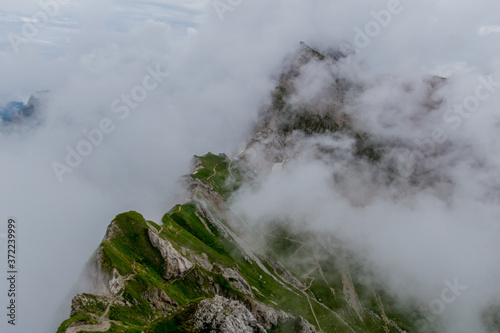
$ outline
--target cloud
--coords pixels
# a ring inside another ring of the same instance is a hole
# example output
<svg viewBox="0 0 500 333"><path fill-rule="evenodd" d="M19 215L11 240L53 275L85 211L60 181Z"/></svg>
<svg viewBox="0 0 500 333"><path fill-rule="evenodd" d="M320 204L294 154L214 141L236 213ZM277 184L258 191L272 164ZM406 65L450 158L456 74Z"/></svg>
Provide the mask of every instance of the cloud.
<svg viewBox="0 0 500 333"><path fill-rule="evenodd" d="M495 41L478 39L475 33L483 20L480 14L486 11L463 4L451 5L404 2L405 8L384 31L372 38L369 46L363 47L351 42L356 51L349 59L323 69L318 76L318 65L306 65L295 83L299 90L291 99L293 103L307 103L312 96L326 92L333 81L328 75L353 83L354 89L348 91L343 111L348 113L356 130L367 134L388 149L383 152L382 161L374 166L355 157L352 139L340 136L321 135L313 138L291 136L286 143L290 159L282 172L265 177L257 191L243 190L236 198L235 209L256 223L281 219L289 219L324 234L331 233L369 262L370 268L382 276L383 284L397 296L407 300L416 299L423 304L431 304L454 279L467 287L453 306L447 307L439 319L446 332L488 332L481 321L482 312L500 297L497 281L500 271L495 263L498 259L498 178L497 138L498 125L497 106L500 99L500 76L497 56L490 51L499 49ZM412 176L387 187L391 171L408 167ZM465 22L445 18L445 11L455 13L470 11L469 19ZM353 25L363 28L362 22L353 12L350 17ZM394 158L393 151L405 151L403 159ZM437 71L447 79L431 78ZM480 56L476 50L485 50ZM377 20L367 17L366 22Z"/></svg>
<svg viewBox="0 0 500 333"><path fill-rule="evenodd" d="M481 26L478 31L479 35L483 36L491 34L500 33L500 26L496 25L492 26Z"/></svg>
<svg viewBox="0 0 500 333"><path fill-rule="evenodd" d="M25 100L35 91L50 90L40 111L43 121L39 127L0 134L2 221L13 215L19 219L21 299L19 330L51 332L68 314L69 302L63 302L65 313L58 308L99 243L110 220L118 213L134 209L157 221L181 196L177 178L188 171L191 156L209 151L234 151L247 139L287 54L302 40L319 49L336 48L342 41L355 45L356 27L364 30L369 22L378 22L371 11L388 10L388 1L276 1L242 1L224 13L222 20L210 1L132 1L120 2L94 2L61 4L59 12L15 53L8 38L9 33L22 34L22 26L43 10L37 1L2 2L0 44L1 77L0 100L2 106L12 100ZM474 249L482 238L493 239L491 216L497 214L496 208L480 198L495 200L496 134L498 121L493 110L499 99L493 94L471 117L462 119L459 131L449 129L441 114L475 92L478 76L491 74L498 81L498 40L476 37L479 26L499 24L494 14L498 12L498 2L482 0L482 5L462 3L401 1L402 11L351 58L353 66L337 69L343 76L365 84L367 92L350 100L353 116L364 130L385 140L402 138L406 141L429 138L435 126L447 129L454 149L435 161L455 183L452 196L455 212L425 191L406 204L391 202L377 183L370 185L375 197L367 208L352 207L350 199L362 197L364 176L372 170L362 163L348 175L342 193L322 184L331 170L331 161L314 163L303 161L265 185L262 197L277 200L277 207L287 208L287 202L302 200L318 209L317 218L331 210L323 201L327 197L345 219L330 225L318 224L317 228L336 228L348 240L367 236L364 228L375 230L367 245L373 249L373 264L390 272L401 263L402 257L386 255L390 250L403 246L400 235L414 227L418 236L403 253L416 262L430 253L418 248L418 241L432 242L442 235L443 243L429 263L436 273L421 280L421 285L435 287L441 262L445 278L462 277L472 288L475 280L487 283L486 269L494 258L494 240ZM474 70L449 78L447 86L435 93L445 102L428 117L419 117L424 106L410 107L427 93L420 79L429 69L458 63ZM54 161L65 163L68 147L75 149L86 138L82 131L96 129L106 117L115 127L60 184L51 166ZM111 105L144 84L148 66L170 73L161 83L122 120ZM301 83L303 97L323 92L322 85L312 85L321 68L313 68ZM279 188L306 186L311 197L291 197ZM463 239L471 241L459 252L466 264L455 261L451 250ZM342 146L343 157L350 157L350 141L344 138L328 143ZM451 239L445 231L456 218L460 227ZM481 230L475 230L466 217L480 222ZM339 172L349 166L345 161L334 165ZM404 274L416 274L416 267L401 269ZM412 218L399 225L398 220L416 211ZM414 85L410 93L401 88L401 83ZM408 114L421 119L417 122L408 121ZM402 275L394 274L396 287ZM267 206L255 195L256 204ZM381 73L394 79L379 79ZM474 262L475 254L484 260ZM480 220L475 214L481 208ZM388 219L384 211L392 212Z"/></svg>

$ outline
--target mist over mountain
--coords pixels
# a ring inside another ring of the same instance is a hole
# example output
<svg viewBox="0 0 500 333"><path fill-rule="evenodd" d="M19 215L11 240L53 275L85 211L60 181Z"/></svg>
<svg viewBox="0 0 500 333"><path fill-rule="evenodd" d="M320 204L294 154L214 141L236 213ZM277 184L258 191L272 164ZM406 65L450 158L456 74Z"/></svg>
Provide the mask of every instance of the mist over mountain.
<svg viewBox="0 0 500 333"><path fill-rule="evenodd" d="M234 301L232 292L225 294L212 290L241 278L252 288L250 298L291 315L284 325L311 325L328 332L329 318L341 318L355 330L377 331L381 327L411 331L466 332L491 332L498 328L499 277L498 176L498 113L500 82L498 1L359 1L355 3L320 1L139 1L27 2L4 1L0 7L0 66L0 106L16 100L24 103L2 115L22 115L0 123L1 220L14 216L19 222L19 323L14 329L2 320L2 331L53 332L69 317L70 301L76 294L96 292L75 283L87 273L86 264L101 244L110 222L128 220L114 217L134 209L156 225L145 224L134 214L130 218L142 232L156 232L178 249L187 248L185 256L199 271L206 261L193 259L190 246L209 246L211 238L185 243L160 232L166 212L174 229L191 231L183 221L199 214L209 227L226 224L226 209L268 237L254 244L255 259L239 262L238 276L227 272L231 255L219 257L204 248L212 264L217 259L222 271L212 270L194 276L223 276L203 294L168 296L178 305L167 310L184 309L192 295L208 299L199 306L200 312L218 296ZM223 198L224 206L214 218L199 206L182 208L178 217L171 208L197 199L179 176L196 173L191 164L193 155L202 156L211 151L220 158L218 170L211 155L202 160L200 180ZM257 258L270 273L264 280L280 281L298 294L287 295L274 299L253 274L244 270L243 262L259 267ZM24 117L29 98L35 91L47 91L31 116ZM341 316L301 312L309 300L317 313L321 303ZM143 257L128 257L119 276L135 273L131 263ZM334 301L319 295L325 288L318 280L336 290ZM299 246L269 241L276 236L294 239ZM162 284L161 255L153 266ZM238 303L231 304L243 318L251 317ZM285 300L297 300L298 309L284 309ZM273 260L261 258L269 243ZM226 178L238 181L236 186L223 187ZM252 327L272 327L256 319ZM267 267L277 261L290 275L276 267ZM243 177L223 173L239 169ZM306 250L291 258L304 242ZM245 239L247 228L235 233ZM157 305L155 315L168 309ZM297 279L298 284L286 282L286 277ZM358 291L359 305L350 290ZM287 228L271 229L286 222ZM233 248L248 248L229 242Z"/></svg>
<svg viewBox="0 0 500 333"><path fill-rule="evenodd" d="M446 116L471 109L467 103L448 110L447 93L452 80L429 75L411 80L384 76L367 79L355 74L357 69L343 59L331 61L314 59L280 82L279 108L273 110L250 147L255 165L283 163L282 171L264 175L260 181L238 191L233 204L238 212L257 225L284 220L306 232L333 236L341 247L362 257L364 265L374 271L377 278L366 276L370 283L381 285L403 302L425 304L442 324L440 331L453 332L491 332L482 323L484 311L498 303L497 278L499 274L497 264L498 224L496 220L498 205L496 154L491 155L496 145L486 149L481 138L487 130L493 138L497 125L466 128L461 132ZM493 93L498 85L491 77L479 76L475 92ZM491 116L496 118L494 104L486 103L487 107L480 107L485 117L491 109ZM455 287L448 290L452 282Z"/></svg>

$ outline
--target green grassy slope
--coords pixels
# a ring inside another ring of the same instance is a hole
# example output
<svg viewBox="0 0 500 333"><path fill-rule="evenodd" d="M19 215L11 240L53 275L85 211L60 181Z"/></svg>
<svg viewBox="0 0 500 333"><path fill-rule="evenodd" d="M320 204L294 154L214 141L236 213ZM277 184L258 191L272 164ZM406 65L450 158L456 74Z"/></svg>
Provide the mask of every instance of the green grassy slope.
<svg viewBox="0 0 500 333"><path fill-rule="evenodd" d="M198 162L196 170L191 177L200 181L212 190L211 198L205 198L176 206L163 217L161 225L145 219L138 212L130 212L118 215L108 229L107 235L98 250L97 255L101 271L111 279L119 281L116 292L111 295L95 295L85 294L74 298L72 316L60 326L58 333L69 332L68 325L76 329L93 327L103 329L98 325L109 324L108 332L189 332L192 328L187 319L192 315L197 303L202 299L220 295L246 303L253 299L271 307L282 310L296 317L302 317L325 332L342 332L346 331L367 332L398 332L397 328L408 330L412 327L406 314L397 313L390 305L390 300L380 294L374 294L360 283L352 282L356 292L364 297L361 315L346 299L342 277L345 271L345 265L337 265L335 256L324 249L310 244L317 244L314 236L295 233L288 227L274 227L263 234L259 231L253 236L265 245L253 253L246 252L234 238L235 233L223 217L225 207L215 206L216 199L226 200L234 190L240 186L244 173L235 161L231 162L227 157L208 154L197 158ZM148 237L148 229L155 232L195 265L183 278L167 280L162 276L165 264L159 251L151 243ZM297 320L289 320L271 328L270 332L284 332L297 325ZM251 291L242 289L237 276L228 276L227 269L231 269L246 281ZM386 317L395 323L392 327ZM380 306L379 298L384 306Z"/></svg>

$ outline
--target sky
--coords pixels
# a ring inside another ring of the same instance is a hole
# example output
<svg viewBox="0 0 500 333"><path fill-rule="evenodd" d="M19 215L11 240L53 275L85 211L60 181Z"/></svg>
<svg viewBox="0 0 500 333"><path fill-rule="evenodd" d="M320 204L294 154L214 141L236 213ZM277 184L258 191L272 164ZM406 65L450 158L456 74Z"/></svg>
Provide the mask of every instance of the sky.
<svg viewBox="0 0 500 333"><path fill-rule="evenodd" d="M298 160L296 170L270 181L262 194L245 198L250 202L267 197L282 186L310 186L319 212L326 214L340 204L345 219L314 225L318 229L336 230L355 245L366 239L372 257L374 269L385 269L397 288L405 276L411 276L430 299L442 289L443 279L459 278L472 287L477 280L484 285L463 304L465 310L484 303L486 288L499 271L487 269L496 262L498 227L494 222L499 210L483 197L496 194L495 178L497 169L496 134L498 121L496 112L500 94L495 89L472 116L446 121L442 115L474 94L481 78L500 81L498 1L347 1L305 0L199 1L17 1L6 0L0 6L0 106L14 100L26 102L31 94L43 91L39 125L26 124L0 133L0 233L6 232L8 217L18 220L19 291L18 326L14 329L1 321L2 332L26 331L51 332L67 317L74 286L115 215L132 209L157 222L172 205L185 199L178 178L190 171L190 157L210 151L234 153L244 144L258 118L259 110L274 85L283 59L302 41L321 50L343 48L353 51L348 64L335 69L336 73L363 84L367 90L349 100L350 110L359 127L386 140L412 141L428 139L438 127L448 132L452 148L434 160L456 185L447 198L455 210L436 199L437 193L417 193L406 203L388 201L386 192L374 185L375 196L364 211L355 208L335 190L322 187L320 181L303 178L313 167L321 178L334 161L314 164ZM437 92L445 101L438 112L416 122L419 113L409 106L423 95L422 77L432 74L448 77L448 84ZM435 276L419 274L422 265L396 270L407 256L414 256L414 261L437 257L427 262ZM406 247L400 236L415 227L418 235L400 256L387 256L386 252ZM425 241L435 245L433 255L416 250ZM469 242L459 255L451 251L465 240ZM442 317L452 321L461 311L449 311ZM352 197L359 193L359 185L347 185ZM401 88L406 84L417 87L410 93ZM367 216L381 216L370 225ZM394 213L388 219L383 213L388 210ZM448 237L456 224L462 226ZM6 262L0 262L0 269L5 270ZM411 216L401 224L401 216ZM450 260L459 256L463 261Z"/></svg>

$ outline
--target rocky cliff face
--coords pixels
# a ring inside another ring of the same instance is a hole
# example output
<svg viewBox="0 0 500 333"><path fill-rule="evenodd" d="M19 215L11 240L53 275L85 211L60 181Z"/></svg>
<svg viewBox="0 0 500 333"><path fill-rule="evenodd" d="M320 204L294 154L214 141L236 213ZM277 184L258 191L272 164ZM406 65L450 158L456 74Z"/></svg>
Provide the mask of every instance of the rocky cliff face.
<svg viewBox="0 0 500 333"><path fill-rule="evenodd" d="M194 266L191 262L184 257L176 250L173 247L169 241L159 237L157 233L154 232L150 229L148 229L148 237L151 243L151 245L159 251L164 261L164 274L162 275L166 280L170 280L173 278L181 278L185 276Z"/></svg>
<svg viewBox="0 0 500 333"><path fill-rule="evenodd" d="M302 43L285 63L278 85L247 148L236 159L210 154L194 157L192 173L182 178L191 195L190 202L173 207L159 222L147 221L137 212L119 214L111 223L95 257L92 274L94 289L73 299L70 318L61 325L58 332L144 332L148 333L171 332L385 332L432 331L420 317L417 303L411 308L397 308L394 301L386 292L368 284L357 275L363 271L351 253L335 239L296 229L286 221L277 221L259 228L248 226L244 219L232 212L229 203L232 194L244 184L253 183L256 171L255 160L263 161L269 171L274 163L282 163L293 157L297 150L295 137L321 133L332 135L350 135L355 141L357 158L377 163L380 154L377 145L363 134L352 128L348 117L341 112L343 97L350 84L346 82L338 82L322 95L304 102L292 102L301 68L309 64L336 61L341 55L324 56Z"/></svg>

